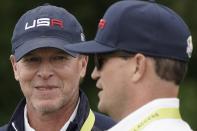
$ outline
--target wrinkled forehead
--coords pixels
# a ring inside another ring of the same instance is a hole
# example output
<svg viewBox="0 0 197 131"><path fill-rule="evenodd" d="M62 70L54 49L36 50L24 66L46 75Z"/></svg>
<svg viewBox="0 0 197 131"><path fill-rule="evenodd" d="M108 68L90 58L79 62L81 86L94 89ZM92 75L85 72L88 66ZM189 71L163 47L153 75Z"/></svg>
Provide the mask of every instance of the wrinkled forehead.
<svg viewBox="0 0 197 131"><path fill-rule="evenodd" d="M70 56L69 54L64 51L60 49L56 48L46 47L48 48L39 48L31 51L24 56L25 58L25 56L34 55L39 55L43 56L48 55L58 54L62 54Z"/></svg>

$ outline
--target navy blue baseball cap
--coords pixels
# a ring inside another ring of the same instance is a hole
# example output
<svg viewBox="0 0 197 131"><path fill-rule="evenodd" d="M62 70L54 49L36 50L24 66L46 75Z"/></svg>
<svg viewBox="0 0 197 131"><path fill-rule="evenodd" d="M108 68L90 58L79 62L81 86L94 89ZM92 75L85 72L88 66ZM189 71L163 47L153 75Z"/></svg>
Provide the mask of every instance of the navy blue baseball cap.
<svg viewBox="0 0 197 131"><path fill-rule="evenodd" d="M125 51L133 53L142 53L149 56L160 57L174 59L184 61L188 61L191 56L192 50L193 49L192 42L192 38L189 30L187 26L183 20L173 11L167 7L163 5L157 3L153 1L131 0L124 0L115 3L109 7L105 13L103 18L99 21L97 33L94 40L80 43L73 45L65 45L65 50L81 53L87 54L102 53L108 53L116 51Z"/></svg>
<svg viewBox="0 0 197 131"><path fill-rule="evenodd" d="M64 45L76 43L84 41L85 39L83 32L83 30L80 24L74 16L66 10L60 7L53 6L48 4L46 4L42 6L39 6L33 9L28 11L23 15L21 17L18 21L13 32L12 41L11 40L12 46L12 52L15 56L17 61L18 61L26 54L34 50L39 48L50 47L56 48L62 50L75 57L78 54L68 51L64 50Z"/></svg>

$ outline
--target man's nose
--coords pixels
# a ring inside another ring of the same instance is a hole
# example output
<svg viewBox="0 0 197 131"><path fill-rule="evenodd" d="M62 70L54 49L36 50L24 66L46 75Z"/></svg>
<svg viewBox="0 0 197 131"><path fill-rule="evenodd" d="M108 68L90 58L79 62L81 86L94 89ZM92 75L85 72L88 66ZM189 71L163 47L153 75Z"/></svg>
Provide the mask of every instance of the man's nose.
<svg viewBox="0 0 197 131"><path fill-rule="evenodd" d="M95 66L94 69L92 72L91 77L93 80L97 80L99 77L99 72Z"/></svg>
<svg viewBox="0 0 197 131"><path fill-rule="evenodd" d="M54 68L52 64L51 64L49 60L46 60L42 61L39 67L37 68L39 68L37 73L40 78L41 76L41 78L46 80L53 76L54 74L53 69L54 71Z"/></svg>

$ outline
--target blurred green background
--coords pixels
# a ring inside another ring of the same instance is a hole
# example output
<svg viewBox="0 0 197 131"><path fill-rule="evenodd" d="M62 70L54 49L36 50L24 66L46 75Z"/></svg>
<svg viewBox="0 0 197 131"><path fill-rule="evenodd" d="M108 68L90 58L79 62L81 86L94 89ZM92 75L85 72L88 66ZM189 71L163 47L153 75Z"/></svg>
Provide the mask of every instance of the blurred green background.
<svg viewBox="0 0 197 131"><path fill-rule="evenodd" d="M86 39L90 40L94 38L97 28L97 24L99 20L103 15L106 9L113 3L118 0L55 0L44 0L46 1L36 0L32 1L28 0L1 0L0 11L0 89L0 126L6 123L10 119L11 115L14 110L16 105L22 97L23 97L18 84L14 79L13 74L9 60L9 56L11 53L11 45L10 41L12 36L12 32L15 25L20 16L28 10L33 8L44 3L50 3L59 6L63 7L76 16L79 21L83 27L86 35ZM187 77L180 87L180 92L179 97L181 101L181 112L184 120L188 122L194 130L197 130L197 101L197 70L195 69L197 66L197 53L196 49L197 35L197 17L195 12L197 12L197 0L157 0L158 3L161 3L171 8L179 14L185 21L188 25L192 33L193 39L194 50L192 58L189 65L189 69ZM95 82L91 80L90 76L93 66L92 58L90 58L89 67L87 72L87 76L81 86L87 94L89 98L91 106L94 110L98 110L97 109L98 98L96 93Z"/></svg>

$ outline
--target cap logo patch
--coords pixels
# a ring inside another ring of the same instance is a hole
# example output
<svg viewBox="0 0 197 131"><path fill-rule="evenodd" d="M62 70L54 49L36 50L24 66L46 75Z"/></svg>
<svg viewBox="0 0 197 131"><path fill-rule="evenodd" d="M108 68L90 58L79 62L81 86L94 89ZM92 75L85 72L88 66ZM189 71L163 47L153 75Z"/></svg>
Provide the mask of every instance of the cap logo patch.
<svg viewBox="0 0 197 131"><path fill-rule="evenodd" d="M85 36L82 32L80 35L81 35L81 41L84 42L85 40Z"/></svg>
<svg viewBox="0 0 197 131"><path fill-rule="evenodd" d="M187 48L186 52L187 52L189 58L191 58L193 49L192 38L192 36L189 36L187 40Z"/></svg>
<svg viewBox="0 0 197 131"><path fill-rule="evenodd" d="M107 22L103 19L100 19L100 21L98 25L99 29L103 29L105 27L106 23Z"/></svg>
<svg viewBox="0 0 197 131"><path fill-rule="evenodd" d="M30 25L29 22L26 22L25 26L25 30L27 30L33 28L43 26L48 26L49 27L60 26L58 27L63 28L63 21L58 19L43 18L38 18L40 19L33 20L33 21Z"/></svg>

